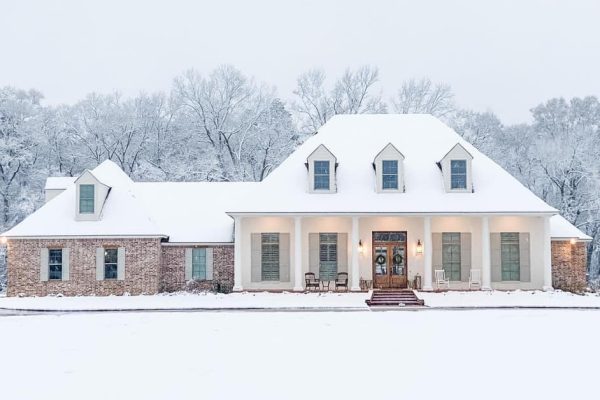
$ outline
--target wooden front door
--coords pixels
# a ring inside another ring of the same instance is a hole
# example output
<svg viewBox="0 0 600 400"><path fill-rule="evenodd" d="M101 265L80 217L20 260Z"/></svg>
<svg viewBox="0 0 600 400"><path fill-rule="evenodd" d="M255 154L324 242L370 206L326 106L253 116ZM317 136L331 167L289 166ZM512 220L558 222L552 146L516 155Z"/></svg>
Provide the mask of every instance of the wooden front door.
<svg viewBox="0 0 600 400"><path fill-rule="evenodd" d="M386 289L393 288L407 288L407 264L406 259L407 251L406 232L373 232L373 239L372 243L373 255L373 272L374 288Z"/></svg>

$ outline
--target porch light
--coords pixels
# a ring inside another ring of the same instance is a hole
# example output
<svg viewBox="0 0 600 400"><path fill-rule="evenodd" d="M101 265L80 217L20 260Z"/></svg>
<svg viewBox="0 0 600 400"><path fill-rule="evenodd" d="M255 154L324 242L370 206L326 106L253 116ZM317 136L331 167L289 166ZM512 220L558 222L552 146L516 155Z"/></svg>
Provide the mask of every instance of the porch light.
<svg viewBox="0 0 600 400"><path fill-rule="evenodd" d="M363 252L363 245L362 240L359 239L358 247L358 251L361 255Z"/></svg>
<svg viewBox="0 0 600 400"><path fill-rule="evenodd" d="M576 244L576 240L577 239L574 238L570 239L570 243L571 245L575 245Z"/></svg>
<svg viewBox="0 0 600 400"><path fill-rule="evenodd" d="M7 243L7 238L3 236L1 237L0 238L0 244L4 245L5 244Z"/></svg>
<svg viewBox="0 0 600 400"><path fill-rule="evenodd" d="M418 239L416 249L416 253L418 254L422 254L423 252L423 246L420 240L421 239Z"/></svg>

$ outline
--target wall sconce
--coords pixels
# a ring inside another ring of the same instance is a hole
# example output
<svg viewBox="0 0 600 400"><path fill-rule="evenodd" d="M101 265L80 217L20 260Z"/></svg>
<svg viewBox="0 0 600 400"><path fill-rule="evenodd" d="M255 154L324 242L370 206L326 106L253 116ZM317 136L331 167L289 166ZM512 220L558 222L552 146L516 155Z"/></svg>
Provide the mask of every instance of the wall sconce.
<svg viewBox="0 0 600 400"><path fill-rule="evenodd" d="M422 242L418 238L416 249L416 253L418 254L422 254L423 252L423 247Z"/></svg>
<svg viewBox="0 0 600 400"><path fill-rule="evenodd" d="M358 250L359 254L363 254L363 245L362 240L359 239L358 248Z"/></svg>
<svg viewBox="0 0 600 400"><path fill-rule="evenodd" d="M570 239L570 243L571 245L575 245L577 241L575 240L577 239L574 238Z"/></svg>
<svg viewBox="0 0 600 400"><path fill-rule="evenodd" d="M5 236L1 236L3 237L0 237L0 244L5 245L7 242L7 238Z"/></svg>

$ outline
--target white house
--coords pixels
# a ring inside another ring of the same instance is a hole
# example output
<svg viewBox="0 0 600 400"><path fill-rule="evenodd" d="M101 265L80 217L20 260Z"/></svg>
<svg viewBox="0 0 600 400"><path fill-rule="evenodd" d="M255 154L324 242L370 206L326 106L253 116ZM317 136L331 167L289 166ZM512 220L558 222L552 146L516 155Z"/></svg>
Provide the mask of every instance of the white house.
<svg viewBox="0 0 600 400"><path fill-rule="evenodd" d="M509 174L440 121L430 115L349 115L333 117L261 183L134 183L113 163L108 161L74 180L52 181L53 198L23 222L4 234L9 240L9 295L142 293L182 289L192 284L205 288L233 284L233 290L305 290L305 274L313 272L323 283L335 279L341 271L348 273L350 289L410 287L418 275L424 291L436 289L435 271L442 271L451 289L467 289L474 270L482 289L550 289L553 285L567 288L585 285L586 241L591 240Z"/></svg>

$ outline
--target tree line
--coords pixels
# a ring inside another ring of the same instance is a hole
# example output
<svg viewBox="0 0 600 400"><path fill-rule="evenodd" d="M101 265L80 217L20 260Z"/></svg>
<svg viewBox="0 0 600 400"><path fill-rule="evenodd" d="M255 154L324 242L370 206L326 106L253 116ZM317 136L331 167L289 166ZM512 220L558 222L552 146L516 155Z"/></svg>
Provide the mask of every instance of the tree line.
<svg viewBox="0 0 600 400"><path fill-rule="evenodd" d="M589 247L590 278L595 281L600 274L600 200L600 103L595 96L569 99L555 98L531 108L532 124L504 125L492 111L480 112L462 108L456 103L451 86L424 78L405 81L390 100L383 97L378 69L371 66L349 69L331 81L322 70L314 69L300 75L290 99L281 98L273 86L256 80L232 66L224 65L205 75L191 69L176 77L169 92L141 93L134 97L125 98L117 92L109 94L92 93L73 105L48 106L43 104L43 96L37 89L26 90L9 87L0 88L0 230L9 229L43 204L43 188L46 176L75 176L107 159L114 160L133 180L157 181L261 181L301 143L335 114L386 113L430 113L442 119L466 139L506 169L537 195L556 208L570 221L594 238Z"/></svg>

